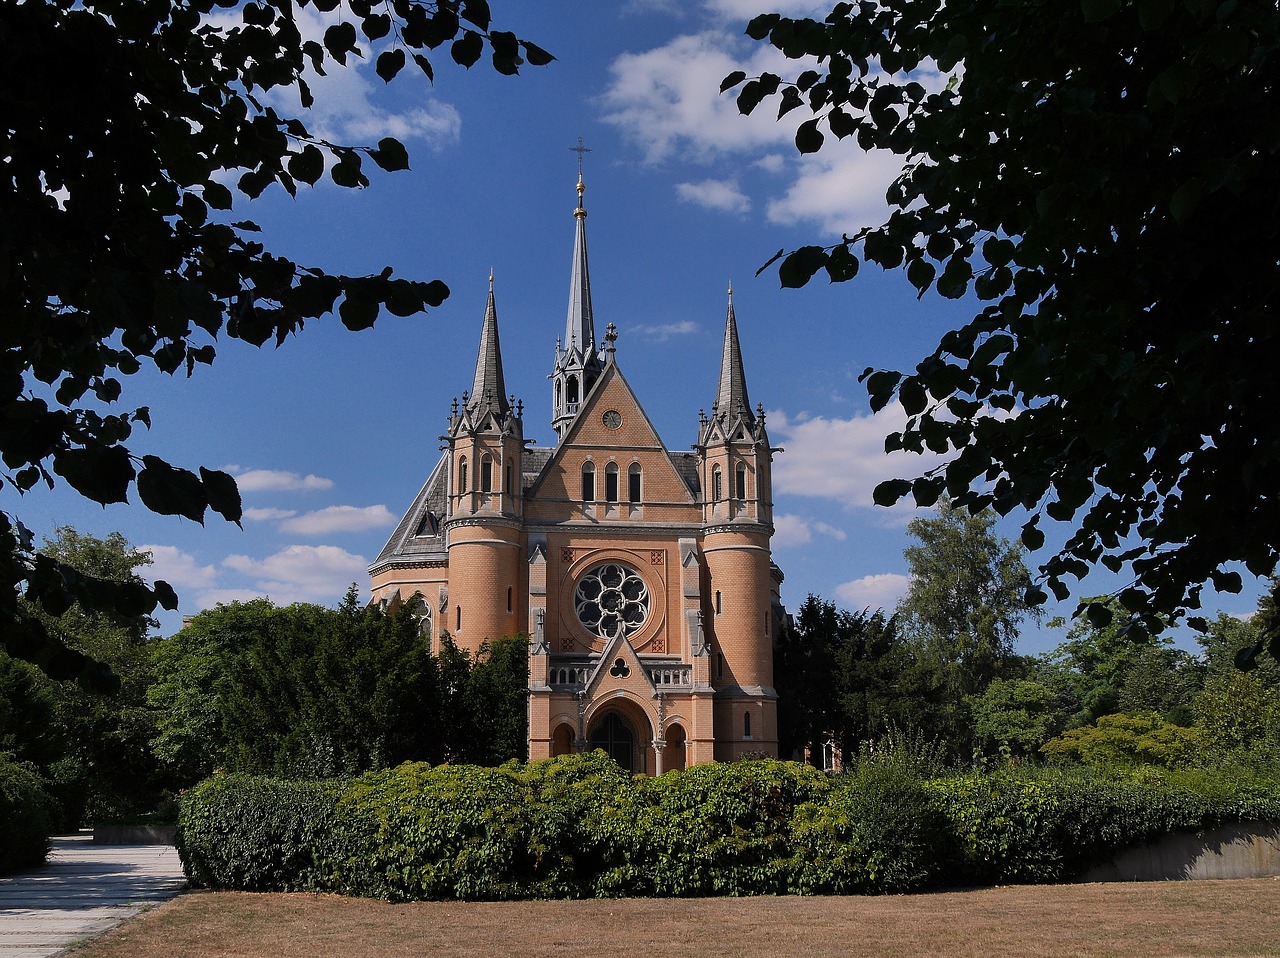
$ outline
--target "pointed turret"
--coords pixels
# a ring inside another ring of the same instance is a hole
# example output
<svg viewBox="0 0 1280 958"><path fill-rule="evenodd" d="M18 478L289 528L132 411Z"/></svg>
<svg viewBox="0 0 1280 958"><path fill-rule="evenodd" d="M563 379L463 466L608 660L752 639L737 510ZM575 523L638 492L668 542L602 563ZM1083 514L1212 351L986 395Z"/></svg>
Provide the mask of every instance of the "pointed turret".
<svg viewBox="0 0 1280 958"><path fill-rule="evenodd" d="M501 417L510 413L510 405L506 396L501 357L492 271L489 281L489 290L475 372L471 392L466 404L466 409L474 415L482 415L490 410Z"/></svg>
<svg viewBox="0 0 1280 958"><path fill-rule="evenodd" d="M578 205L574 212L576 227L566 328L563 342L557 345L554 367L550 378L554 379L552 423L558 438L562 437L575 417L579 407L604 368L603 353L596 345L588 260L585 222L587 214L583 200L585 190L580 163L577 187ZM581 153L587 150L580 145L576 148Z"/></svg>
<svg viewBox="0 0 1280 958"><path fill-rule="evenodd" d="M735 417L741 410L749 418L751 414L733 304L732 285L728 291L728 305L717 397L713 407L713 416L717 410Z"/></svg>

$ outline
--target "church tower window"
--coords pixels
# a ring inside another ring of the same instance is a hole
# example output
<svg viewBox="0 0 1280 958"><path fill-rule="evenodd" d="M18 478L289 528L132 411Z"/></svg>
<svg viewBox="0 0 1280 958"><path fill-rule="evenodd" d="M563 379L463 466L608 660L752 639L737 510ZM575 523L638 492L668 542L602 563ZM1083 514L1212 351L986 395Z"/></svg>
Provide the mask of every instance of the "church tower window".
<svg viewBox="0 0 1280 958"><path fill-rule="evenodd" d="M609 463L606 467L606 501L613 503L618 501L619 495L619 481L618 468L616 463Z"/></svg>
<svg viewBox="0 0 1280 958"><path fill-rule="evenodd" d="M751 714L748 712L743 715L744 723L743 721L744 739L749 740L752 738L751 720Z"/></svg>
<svg viewBox="0 0 1280 958"><path fill-rule="evenodd" d="M713 466L712 477L712 501L717 502L721 500L723 491L722 488L722 473L719 465Z"/></svg>
<svg viewBox="0 0 1280 958"><path fill-rule="evenodd" d="M468 465L466 457L464 455L460 460L459 470L458 493L461 494L468 492Z"/></svg>
<svg viewBox="0 0 1280 958"><path fill-rule="evenodd" d="M567 381L567 401L570 406L576 406L579 401L578 386L578 379L574 376L570 376Z"/></svg>
<svg viewBox="0 0 1280 958"><path fill-rule="evenodd" d="M641 486L641 466L637 463L632 463L629 469L629 502L638 504L641 500L642 487Z"/></svg>
<svg viewBox="0 0 1280 958"><path fill-rule="evenodd" d="M493 480L493 461L491 456L485 455L482 460L481 467L481 492L492 492Z"/></svg>
<svg viewBox="0 0 1280 958"><path fill-rule="evenodd" d="M508 586L507 593L507 612L510 613L513 611L513 588Z"/></svg>
<svg viewBox="0 0 1280 958"><path fill-rule="evenodd" d="M739 500L744 500L747 498L746 493L746 466L743 464L738 464L736 468L735 483L735 497Z"/></svg>
<svg viewBox="0 0 1280 958"><path fill-rule="evenodd" d="M584 464L582 472L582 498L584 502L595 502L595 469L593 463L588 462Z"/></svg>
<svg viewBox="0 0 1280 958"><path fill-rule="evenodd" d="M513 481L513 462L508 458L506 466L506 471L504 491L505 491L509 494L515 492Z"/></svg>

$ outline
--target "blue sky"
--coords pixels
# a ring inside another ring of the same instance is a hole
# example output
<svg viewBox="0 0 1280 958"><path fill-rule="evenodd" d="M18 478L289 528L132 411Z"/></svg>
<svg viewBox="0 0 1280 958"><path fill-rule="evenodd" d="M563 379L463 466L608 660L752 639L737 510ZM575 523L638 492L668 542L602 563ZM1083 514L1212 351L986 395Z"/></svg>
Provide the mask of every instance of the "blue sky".
<svg viewBox="0 0 1280 958"><path fill-rule="evenodd" d="M356 145L398 135L411 150L411 172L372 175L372 187L354 192L323 184L292 199L277 187L233 212L261 223L268 247L329 270L358 274L392 265L400 276L445 280L453 293L441 308L407 319L384 316L372 330L351 334L334 317L312 324L277 350L220 340L217 362L187 380L144 371L126 383L123 404L151 406L154 427L135 436L134 454L155 453L185 467L225 468L238 476L246 509L242 530L212 515L204 527L132 506L97 507L62 488L0 499L41 536L63 523L99 536L115 529L154 555L151 572L179 589L184 614L224 601L268 594L274 601L335 603L353 580L367 593L366 568L436 462L451 400L469 386L492 268L508 388L526 404L525 435L551 444L549 373L567 304L579 135L584 139L587 222L597 332L618 326L617 360L670 449L687 448L714 395L728 284L732 282L750 395L765 406L777 456L775 558L786 574L784 601L794 609L812 591L850 608L892 606L905 588L908 510L873 507L870 492L880 479L916 474L921 459L885 457L882 437L903 420L896 408L872 417L857 375L866 367L910 368L975 307L930 296L919 302L904 276L868 268L853 283L831 286L820 276L806 290L780 290L775 271L755 272L777 249L832 240L884 217L883 190L896 172L894 161L831 140L817 156L799 157L790 141L801 110L776 123L767 107L744 119L718 84L732 70L797 72L742 32L761 0L494 3L495 27L512 30L557 55L557 62L507 79L480 65L464 72L439 50L434 87L407 72L386 87L367 63L316 82L317 106L306 118L313 132ZM1252 583L1246 594L1208 602L1210 612L1251 613L1260 588ZM1022 650L1035 653L1056 645L1061 633L1029 626ZM773 9L821 13L822 5L783 0ZM1116 584L1099 578L1081 587L1081 595L1102 592ZM170 634L181 620L167 614L161 630ZM1013 538L1021 519L1001 526Z"/></svg>

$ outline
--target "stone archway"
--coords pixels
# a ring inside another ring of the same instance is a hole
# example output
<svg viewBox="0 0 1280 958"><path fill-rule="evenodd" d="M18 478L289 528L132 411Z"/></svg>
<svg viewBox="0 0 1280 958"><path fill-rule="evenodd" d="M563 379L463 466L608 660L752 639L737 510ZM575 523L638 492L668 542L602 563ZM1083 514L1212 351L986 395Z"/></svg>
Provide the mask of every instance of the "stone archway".
<svg viewBox="0 0 1280 958"><path fill-rule="evenodd" d="M587 732L587 749L601 749L623 768L634 773L647 773L651 771L649 757L651 750L651 727L646 716L638 709L628 703L618 702L601 709L590 720Z"/></svg>

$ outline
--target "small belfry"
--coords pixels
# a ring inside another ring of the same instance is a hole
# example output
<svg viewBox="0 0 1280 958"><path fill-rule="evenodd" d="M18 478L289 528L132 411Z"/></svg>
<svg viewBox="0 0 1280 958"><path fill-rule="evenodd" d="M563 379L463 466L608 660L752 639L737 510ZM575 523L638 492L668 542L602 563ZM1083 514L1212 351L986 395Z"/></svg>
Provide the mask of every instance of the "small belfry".
<svg viewBox="0 0 1280 958"><path fill-rule="evenodd" d="M436 642L446 631L458 646L478 655L486 641L521 634L529 636L529 759L600 748L629 770L652 774L703 762L777 753L776 693L773 688L773 644L785 614L779 598L783 574L772 561L771 449L762 408L751 410L731 286L711 415L699 413L696 441L688 452L671 452L658 435L621 369L618 328L609 323L601 344L596 340L586 241L581 139L568 315L551 374L553 447L540 447L525 440L522 402L506 393L492 272L471 388L452 404L441 457L370 569L374 599L388 608L414 600L425 641Z"/></svg>

